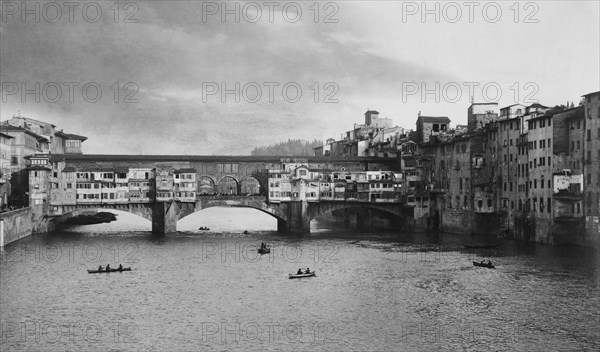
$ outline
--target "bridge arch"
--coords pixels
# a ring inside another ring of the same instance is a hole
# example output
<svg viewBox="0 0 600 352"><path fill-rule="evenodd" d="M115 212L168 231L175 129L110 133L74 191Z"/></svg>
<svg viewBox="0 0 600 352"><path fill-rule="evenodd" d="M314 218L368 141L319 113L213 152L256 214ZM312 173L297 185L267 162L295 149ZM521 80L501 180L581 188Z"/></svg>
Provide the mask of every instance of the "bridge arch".
<svg viewBox="0 0 600 352"><path fill-rule="evenodd" d="M190 215L202 210L214 207L229 207L252 208L268 214L281 221L287 221L287 210L286 205L274 204L267 203L265 197L259 196L237 196L229 197L217 196L215 197L203 197L194 204L188 203L180 207L178 218L180 220Z"/></svg>
<svg viewBox="0 0 600 352"><path fill-rule="evenodd" d="M151 204L130 204L126 205L98 204L91 205L64 206L60 215L55 216L51 221L56 225L59 225L68 221L73 218L80 216L93 216L103 211L111 212L109 211L120 211L129 213L135 215L151 222L152 222L152 211Z"/></svg>
<svg viewBox="0 0 600 352"><path fill-rule="evenodd" d="M402 207L397 203L385 203L343 202L338 202L332 201L330 202L324 201L317 203L309 203L308 212L309 217L311 220L323 215L339 210L346 209L362 209L373 210L391 215L403 219L407 218L408 215L403 207Z"/></svg>
<svg viewBox="0 0 600 352"><path fill-rule="evenodd" d="M239 184L241 194L245 194L260 195L266 194L263 186L260 181L256 176L252 175L247 175L242 177Z"/></svg>
<svg viewBox="0 0 600 352"><path fill-rule="evenodd" d="M218 193L231 195L235 195L239 194L240 190L240 183L234 175L225 175L220 177L216 184L217 192Z"/></svg>
<svg viewBox="0 0 600 352"><path fill-rule="evenodd" d="M323 204L316 203L309 206L307 213L309 221L317 220L322 216L329 214L335 215L332 219L336 222L343 221L345 227L354 229L375 230L379 229L392 230L406 230L410 222L409 217L401 206L396 203L384 203L380 204L366 203L340 202L327 202Z"/></svg>
<svg viewBox="0 0 600 352"><path fill-rule="evenodd" d="M197 177L198 193L201 194L212 194L216 193L216 188L217 182L216 182L214 177L207 175L201 175Z"/></svg>

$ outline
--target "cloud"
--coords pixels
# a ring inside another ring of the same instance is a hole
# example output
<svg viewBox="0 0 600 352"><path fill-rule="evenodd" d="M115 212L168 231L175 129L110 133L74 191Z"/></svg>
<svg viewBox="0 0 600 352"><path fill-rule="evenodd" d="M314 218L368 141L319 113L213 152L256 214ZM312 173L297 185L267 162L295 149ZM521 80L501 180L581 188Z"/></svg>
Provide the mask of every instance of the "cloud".
<svg viewBox="0 0 600 352"><path fill-rule="evenodd" d="M365 109L376 109L402 126L412 127L418 111L451 116L453 123L463 123L470 100L467 94L457 103L422 101L420 94L402 101L403 84L410 82L422 84L475 81L483 83L498 80L506 90L513 83L535 82L539 84L539 99L548 105L576 99L578 95L597 89L599 49L596 44L600 36L598 29L598 4L588 4L582 9L555 4L540 4L540 24L528 26L507 21L495 25L488 23L402 23L401 5L394 3L342 2L335 8L319 8L318 18L308 3L302 3L302 19L294 23L284 20L281 7L275 11L272 24L265 12L258 23L227 21L223 23L220 16L212 16L203 21L203 2L190 1L162 2L137 2L136 23L124 23L122 19L133 11L122 8L116 24L106 3L101 21L92 23L76 17L74 22L34 23L11 19L1 26L0 80L33 86L50 82L78 82L73 103L65 98L53 103L42 96L39 103L31 96L7 96L0 117L4 120L20 110L23 115L51 122L72 132L88 136L85 146L88 153L248 154L253 147L291 138L323 138L340 134L362 120ZM82 86L92 81L102 88L103 98L93 104L83 98ZM220 90L203 101L203 87L215 83ZM240 87L239 103L231 93L222 95L222 88L233 89L237 83ZM300 100L292 103L293 87L300 87L302 95ZM255 86L261 87L261 99L248 103L255 95ZM336 19L338 23L325 23L326 16ZM269 83L274 88L273 99L269 99ZM293 86L286 93L282 90L286 84ZM324 103L327 96L338 103ZM569 23L569 30L563 30L563 23Z"/></svg>

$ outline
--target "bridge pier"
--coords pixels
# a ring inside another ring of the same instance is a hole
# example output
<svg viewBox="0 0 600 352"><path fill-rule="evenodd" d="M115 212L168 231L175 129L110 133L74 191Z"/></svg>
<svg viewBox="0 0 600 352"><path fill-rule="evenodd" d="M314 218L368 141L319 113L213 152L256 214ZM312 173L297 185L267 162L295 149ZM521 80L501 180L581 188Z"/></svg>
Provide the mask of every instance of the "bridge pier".
<svg viewBox="0 0 600 352"><path fill-rule="evenodd" d="M177 222L178 218L177 213L177 204L174 202L156 202L154 205L152 215L152 233L163 234L174 232L178 231L177 230Z"/></svg>
<svg viewBox="0 0 600 352"><path fill-rule="evenodd" d="M278 232L306 233L310 233L310 218L308 215L308 203L305 201L292 201L288 203L287 214L287 221L278 219Z"/></svg>

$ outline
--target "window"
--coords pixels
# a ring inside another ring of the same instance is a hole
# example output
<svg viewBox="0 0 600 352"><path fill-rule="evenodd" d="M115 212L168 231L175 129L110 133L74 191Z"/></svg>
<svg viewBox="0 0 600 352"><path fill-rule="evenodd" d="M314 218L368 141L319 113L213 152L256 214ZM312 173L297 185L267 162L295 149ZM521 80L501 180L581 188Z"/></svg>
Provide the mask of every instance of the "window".
<svg viewBox="0 0 600 352"><path fill-rule="evenodd" d="M79 148L81 143L79 140L68 140L65 142L65 146L69 148Z"/></svg>

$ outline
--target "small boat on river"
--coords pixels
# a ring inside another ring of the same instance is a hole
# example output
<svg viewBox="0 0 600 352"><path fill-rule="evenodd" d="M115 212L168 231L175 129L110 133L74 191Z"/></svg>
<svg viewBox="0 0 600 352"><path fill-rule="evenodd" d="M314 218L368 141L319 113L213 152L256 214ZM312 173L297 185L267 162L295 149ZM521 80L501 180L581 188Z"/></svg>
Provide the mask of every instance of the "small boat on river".
<svg viewBox="0 0 600 352"><path fill-rule="evenodd" d="M207 227L200 227L199 230L207 231L211 229Z"/></svg>
<svg viewBox="0 0 600 352"><path fill-rule="evenodd" d="M300 274L289 274L289 279L302 278L307 277L311 277L316 276L316 271L312 271L312 272Z"/></svg>
<svg viewBox="0 0 600 352"><path fill-rule="evenodd" d="M491 269L496 267L491 263L485 263L473 261L473 265L479 267L484 267L489 268Z"/></svg>
<svg viewBox="0 0 600 352"><path fill-rule="evenodd" d="M131 267L126 267L128 268L114 269L112 268L108 270L87 270L89 274L96 273L103 273L118 272L127 271L131 271Z"/></svg>
<svg viewBox="0 0 600 352"><path fill-rule="evenodd" d="M263 247L258 249L258 253L262 254L266 254L270 253L270 247Z"/></svg>

